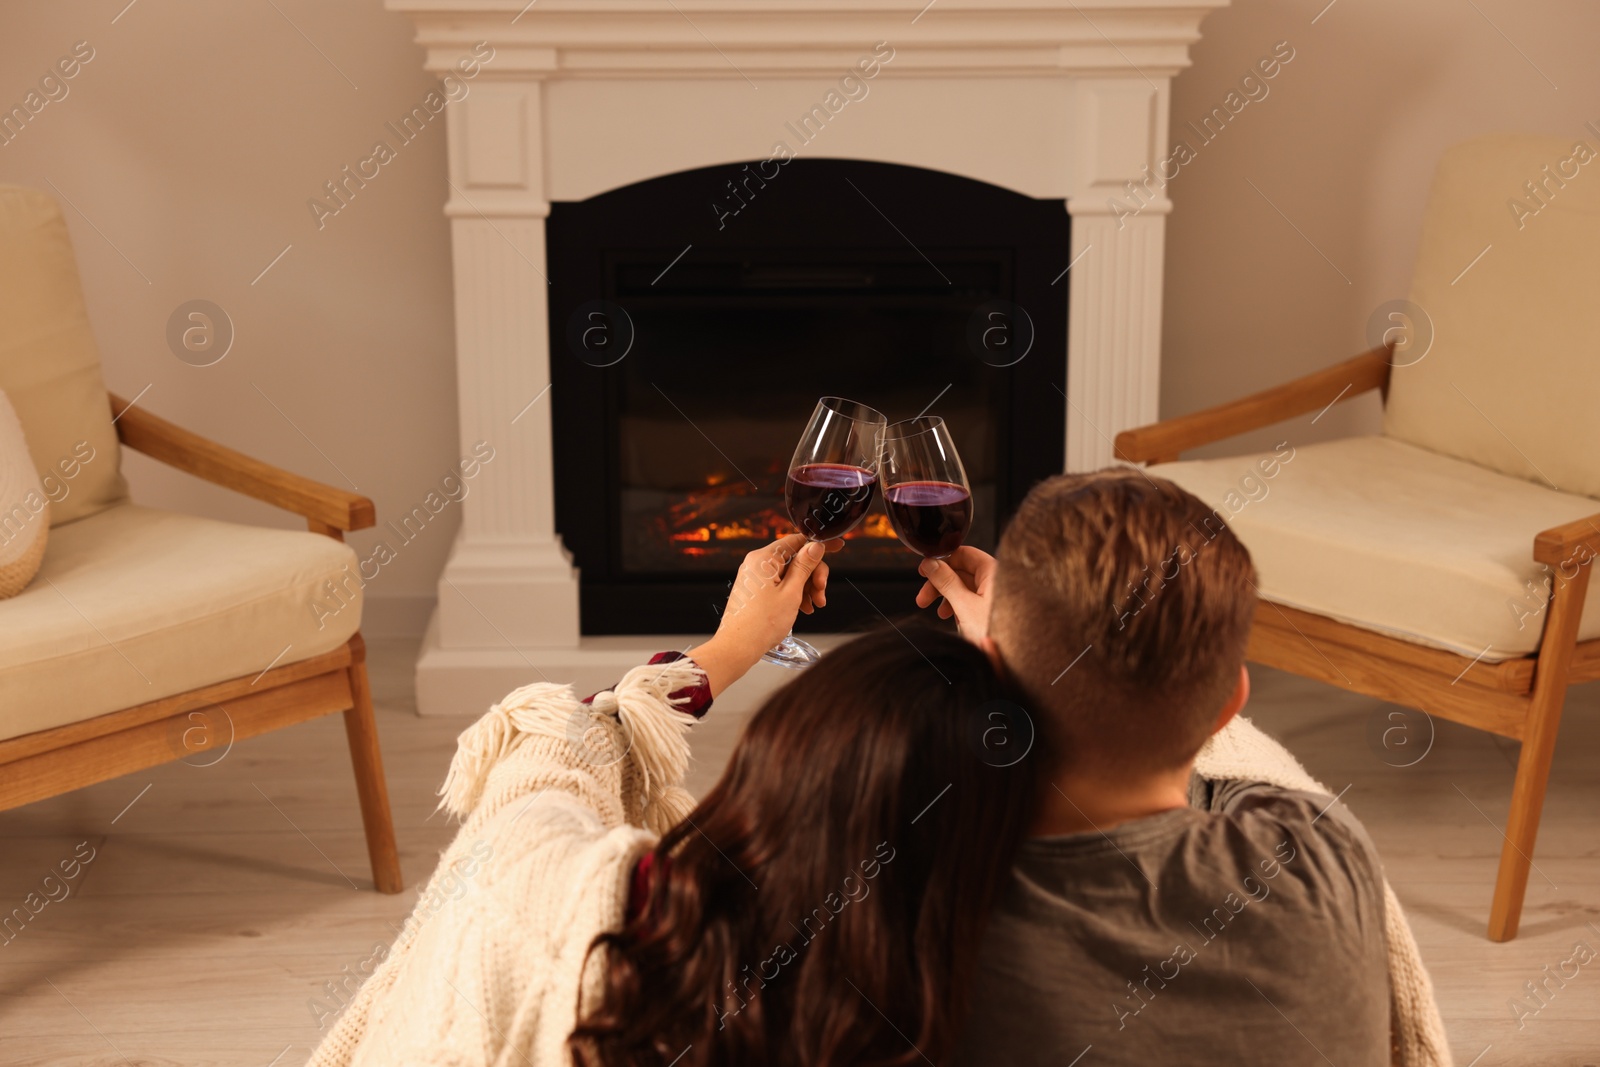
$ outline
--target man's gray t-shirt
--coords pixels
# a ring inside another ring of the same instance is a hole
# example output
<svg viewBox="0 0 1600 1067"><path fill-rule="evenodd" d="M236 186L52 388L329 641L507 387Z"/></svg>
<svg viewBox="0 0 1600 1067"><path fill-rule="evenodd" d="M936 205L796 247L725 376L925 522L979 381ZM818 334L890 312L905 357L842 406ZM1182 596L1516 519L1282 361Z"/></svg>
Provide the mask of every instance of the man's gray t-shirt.
<svg viewBox="0 0 1600 1067"><path fill-rule="evenodd" d="M1389 1064L1389 991L1381 871L1374 848L1358 821L1330 797L1251 782L1197 780L1192 805L1095 833L1031 839L1023 843L984 940L958 1063L1022 1065L1245 1067L1298 1063L1361 1067Z"/></svg>

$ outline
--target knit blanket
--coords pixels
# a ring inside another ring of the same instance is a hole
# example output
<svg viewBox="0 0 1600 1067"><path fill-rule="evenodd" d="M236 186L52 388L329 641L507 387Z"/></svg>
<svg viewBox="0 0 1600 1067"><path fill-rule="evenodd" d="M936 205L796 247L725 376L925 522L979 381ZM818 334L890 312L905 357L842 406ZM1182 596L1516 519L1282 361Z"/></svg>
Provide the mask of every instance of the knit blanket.
<svg viewBox="0 0 1600 1067"><path fill-rule="evenodd" d="M693 802L680 786L690 756L685 732L694 719L674 706L669 694L697 685L702 676L691 660L634 668L614 690L581 704L569 687L542 683L515 690L460 736L440 806L464 821L396 940L307 1062L316 1067L570 1067L566 1043L580 1007L600 992L600 962L587 954L596 935L622 927L633 867L663 831L687 815ZM1450 1067L1451 1060L1429 979L1400 906L1385 881L1395 1067ZM1285 749L1247 721L1237 717L1202 749L1196 768L1207 779L1246 779L1328 794Z"/></svg>
<svg viewBox="0 0 1600 1067"><path fill-rule="evenodd" d="M1388 881L1383 878L1390 981L1392 1061L1394 1067L1451 1067L1452 1059L1429 976L1404 913ZM1224 729L1212 737L1201 750L1194 770L1208 780L1234 779L1265 782L1285 788L1334 795L1323 784L1314 779L1287 749L1242 717L1236 716Z"/></svg>
<svg viewBox="0 0 1600 1067"><path fill-rule="evenodd" d="M583 705L569 687L540 683L513 691L463 734L442 791L442 808L464 821L393 945L308 1061L313 1067L562 1067L571 1064L565 1045L582 999L598 993L601 974L587 952L596 935L622 926L632 868L663 831L692 811L692 799L679 786L690 759L686 732L694 717L676 708L668 694L697 685L703 676L691 660L631 669L616 688Z"/></svg>

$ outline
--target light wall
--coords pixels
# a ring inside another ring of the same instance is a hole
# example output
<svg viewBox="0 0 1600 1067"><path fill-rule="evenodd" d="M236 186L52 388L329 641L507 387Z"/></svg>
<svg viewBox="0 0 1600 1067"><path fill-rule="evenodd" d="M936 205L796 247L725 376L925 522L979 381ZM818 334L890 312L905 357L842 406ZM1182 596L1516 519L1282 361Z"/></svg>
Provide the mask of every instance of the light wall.
<svg viewBox="0 0 1600 1067"><path fill-rule="evenodd" d="M64 200L110 387L161 415L261 458L373 497L381 519L411 511L457 462L451 276L442 120L428 126L320 229L307 205L346 164L353 166L438 83L423 72L409 21L368 0L208 3L190 0L97 0L74 5L10 4L0 18L0 105L9 110L76 42L87 39L96 54L13 142L0 147L0 181L53 189ZM1510 0L1338 0L1313 23L1322 1L1242 0L1205 20L1192 67L1176 79L1172 104L1174 135L1221 103L1239 78L1286 39L1296 55L1212 143L1202 145L1167 188L1176 205L1168 231L1162 413L1191 411L1349 356L1365 347L1366 320L1383 301L1404 295L1433 161L1447 144L1492 129L1579 135L1584 122L1600 116L1600 66L1592 62L1600 13L1579 0L1513 6ZM450 505L369 584L368 632L419 630L458 520ZM293 526L294 518L131 456L125 462L138 501L230 519ZM188 365L168 350L167 321L179 304L210 299L230 315L238 337L226 358L208 368ZM1237 448L1375 429L1379 411L1373 398L1233 444ZM350 537L364 557L377 535Z"/></svg>
<svg viewBox="0 0 1600 1067"><path fill-rule="evenodd" d="M1327 0L1239 0L1205 19L1190 69L1175 79L1171 118L1175 138L1208 113L1277 42L1288 40L1296 55L1269 83L1269 95L1246 105L1209 145L1189 133L1197 154L1167 186L1175 205L1167 231L1161 411L1167 417L1210 406L1353 356L1367 348L1368 321L1382 303L1406 296L1432 170L1444 147L1482 133L1508 131L1548 133L1600 142L1583 124L1600 118L1600 69L1593 52L1600 35L1600 8L1580 0L1406 0L1337 0L1324 11ZM1336 407L1312 426L1310 415L1197 453L1214 455L1379 430L1381 411L1376 393Z"/></svg>
<svg viewBox="0 0 1600 1067"><path fill-rule="evenodd" d="M38 186L64 202L109 387L150 410L259 458L374 498L381 522L419 505L457 459L449 230L440 208L446 198L443 116L432 121L319 229L307 204L345 165L357 166L379 138L400 144L383 126L409 112L439 82L424 72L409 20L383 11L377 0L216 2L97 0L90 4L7 4L0 15L0 104L9 110L76 41L88 40L95 56L11 143L0 147L0 182ZM365 630L420 629L458 519L451 504L369 584ZM297 518L124 452L135 501L248 522L295 527ZM176 307L192 299L208 299L227 311L237 333L231 352L211 367L190 366L169 350L166 322ZM370 530L348 538L365 558L377 535Z"/></svg>

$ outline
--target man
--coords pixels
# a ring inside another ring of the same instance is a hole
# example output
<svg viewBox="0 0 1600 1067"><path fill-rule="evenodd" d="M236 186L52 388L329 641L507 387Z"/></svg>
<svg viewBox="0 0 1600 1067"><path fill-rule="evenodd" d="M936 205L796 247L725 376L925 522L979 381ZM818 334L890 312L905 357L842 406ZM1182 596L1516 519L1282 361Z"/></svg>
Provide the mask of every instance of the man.
<svg viewBox="0 0 1600 1067"><path fill-rule="evenodd" d="M961 1062L976 1064L1161 1064L1388 1064L1391 1027L1384 884L1376 852L1359 822L1329 796L1254 780L1194 774L1203 744L1227 727L1249 696L1244 654L1255 603L1255 578L1248 553L1214 512L1186 491L1136 470L1119 469L1051 479L1031 491L1001 539L998 560L966 547L945 563L924 562L919 606L940 605L1024 692L1054 770L987 938ZM1244 722L1224 737L1248 731L1258 750L1279 752L1289 780L1312 784L1292 759Z"/></svg>

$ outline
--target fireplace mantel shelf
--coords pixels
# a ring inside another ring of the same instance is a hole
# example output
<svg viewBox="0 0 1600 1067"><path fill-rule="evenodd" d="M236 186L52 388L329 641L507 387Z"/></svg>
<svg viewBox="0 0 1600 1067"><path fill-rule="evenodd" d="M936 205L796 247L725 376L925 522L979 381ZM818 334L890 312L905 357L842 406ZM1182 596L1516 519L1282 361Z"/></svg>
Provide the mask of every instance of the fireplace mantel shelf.
<svg viewBox="0 0 1600 1067"><path fill-rule="evenodd" d="M1199 18L1221 3L1180 4L1106 0L1071 5L1052 0L1031 3L937 0L934 4L867 0L857 3L761 0L689 0L671 5L655 0L541 0L530 8L520 0L389 0L388 9L410 13L419 25L418 41L428 47L427 69L445 73L463 49L492 31L495 46L507 53L496 74L512 71L568 77L739 77L759 74L789 76L838 71L853 62L865 41L915 44L902 69L968 76L1138 72L1150 78L1169 77L1188 65L1188 47L1197 39Z"/></svg>
<svg viewBox="0 0 1600 1067"><path fill-rule="evenodd" d="M478 440L493 443L498 455L463 506L463 526L440 584L440 600L418 668L418 704L423 713L475 711L539 670L552 679L607 684L632 652L579 638L576 575L554 527L550 397L525 408L551 381L543 224L552 201L579 200L638 181L709 165L769 159L781 144L798 156L875 160L946 171L1045 199L1064 199L1072 219L1072 247L1061 249L1061 289L1069 307L1064 468L1085 469L1109 463L1114 433L1157 417L1164 227L1170 204L1154 171L1167 150L1170 78L1185 67L1202 18L1227 0L933 0L385 0L388 8L413 18L428 70L445 76L482 41L495 49L447 115L461 441L464 455ZM893 54L840 105L827 95L882 42ZM825 128L801 141L789 129L827 101Z"/></svg>

